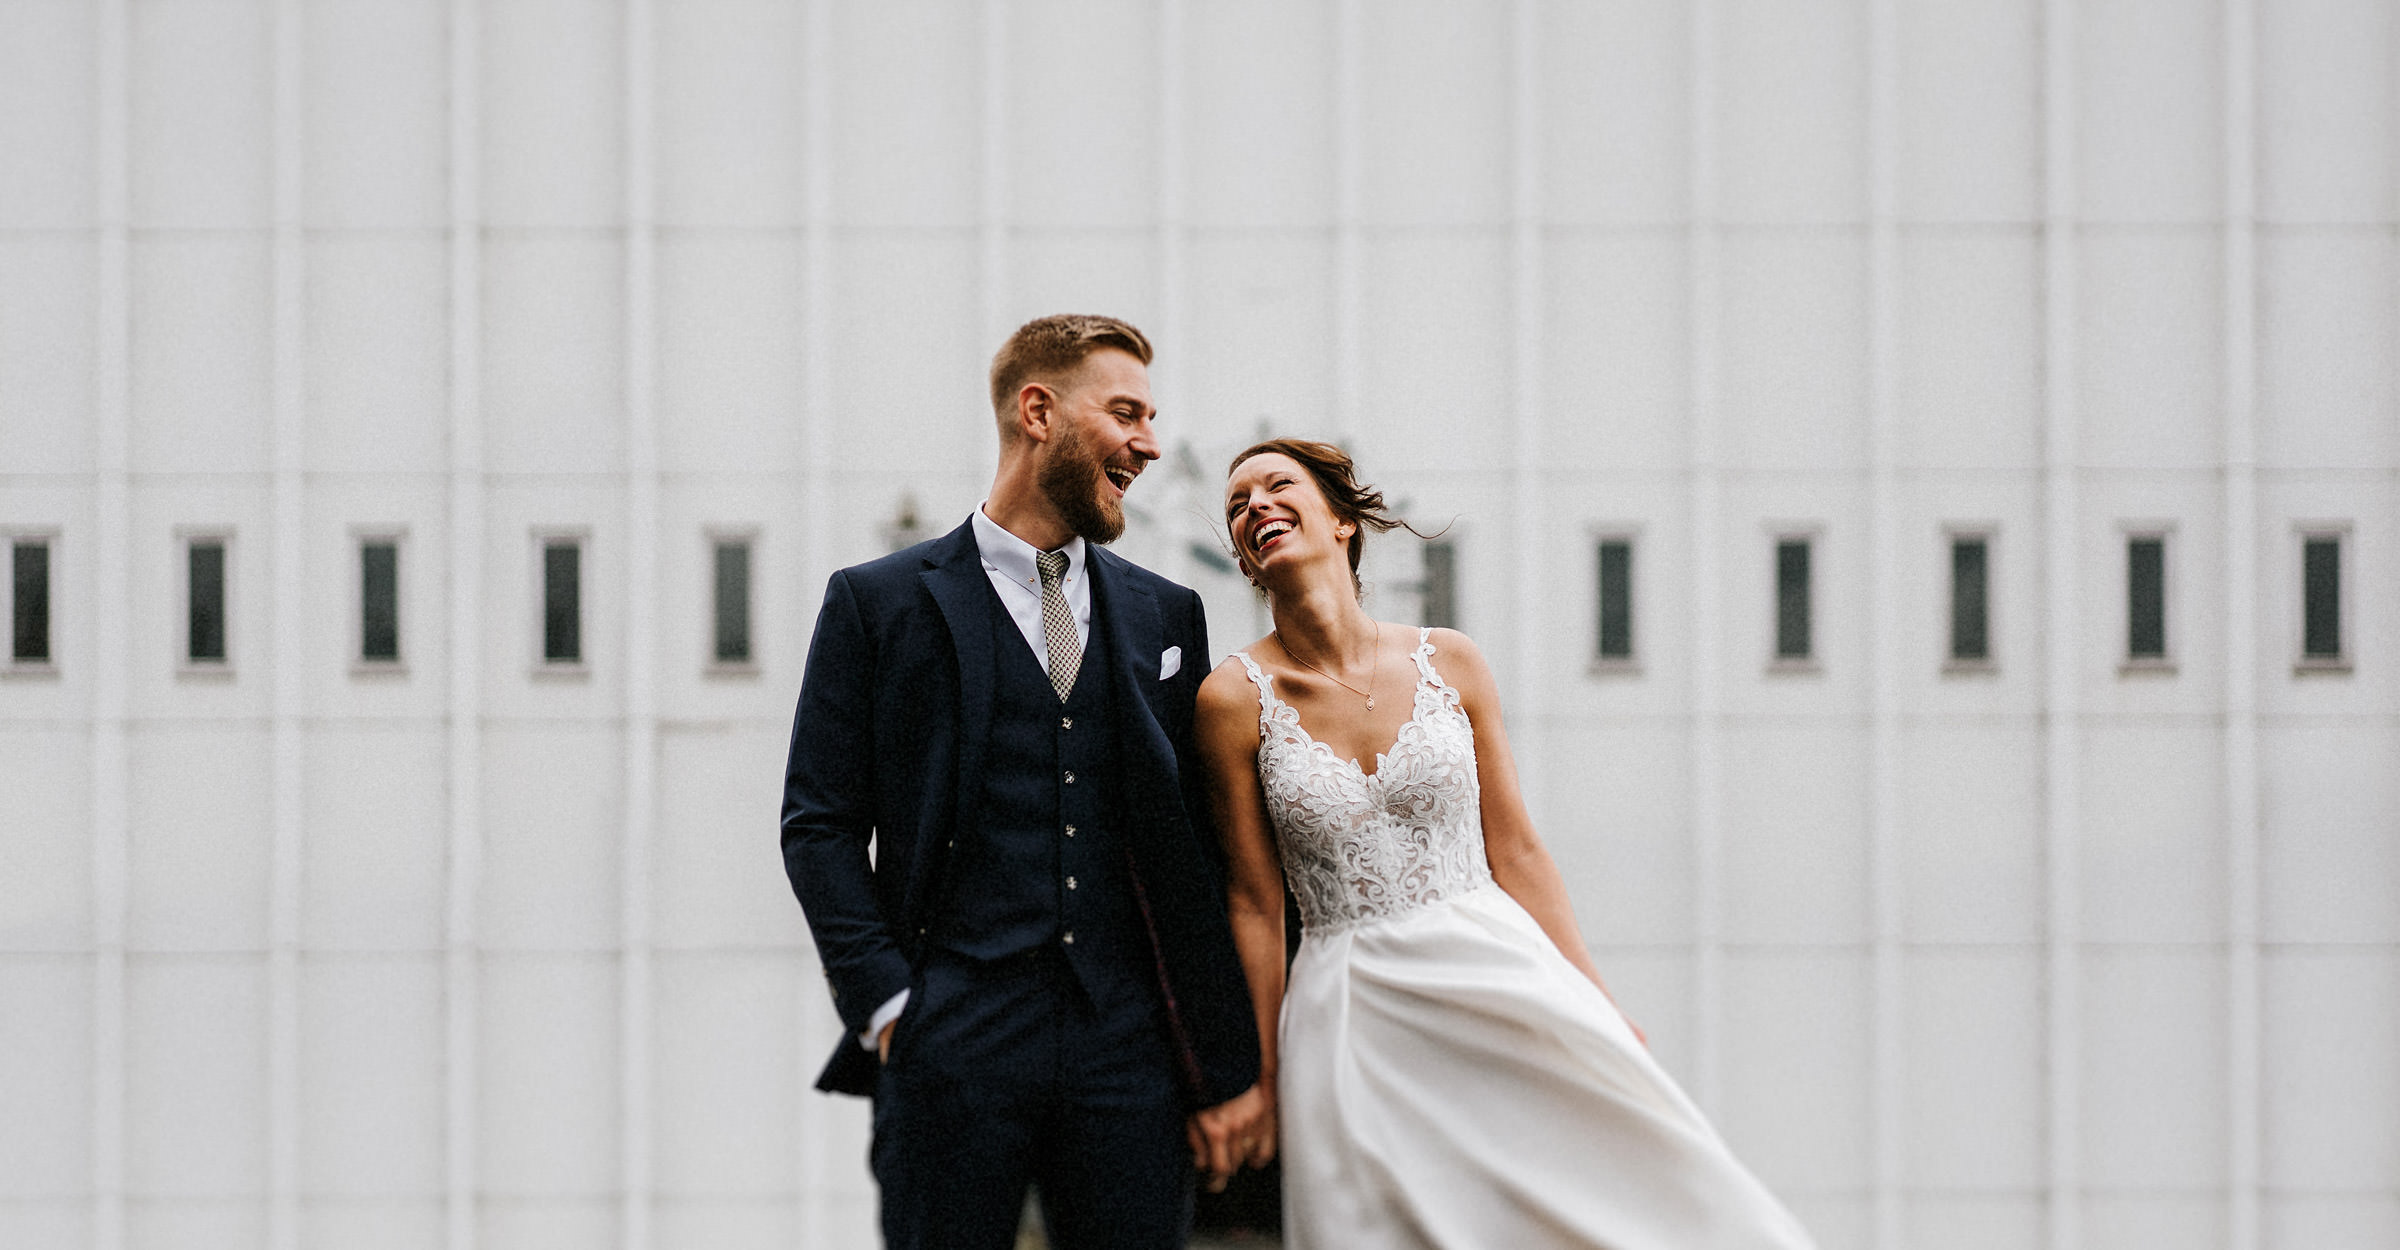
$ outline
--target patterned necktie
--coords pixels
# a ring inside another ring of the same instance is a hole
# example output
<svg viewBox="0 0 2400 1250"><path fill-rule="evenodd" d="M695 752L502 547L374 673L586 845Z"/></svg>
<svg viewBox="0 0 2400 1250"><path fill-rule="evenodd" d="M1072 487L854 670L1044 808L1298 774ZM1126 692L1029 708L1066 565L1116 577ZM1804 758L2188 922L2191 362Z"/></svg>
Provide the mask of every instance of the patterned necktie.
<svg viewBox="0 0 2400 1250"><path fill-rule="evenodd" d="M1064 552L1045 552L1037 554L1036 563L1041 577L1043 623L1048 649L1048 674L1055 691L1062 702L1068 698L1078 672L1082 650L1073 617L1063 595L1062 584L1068 558Z"/></svg>

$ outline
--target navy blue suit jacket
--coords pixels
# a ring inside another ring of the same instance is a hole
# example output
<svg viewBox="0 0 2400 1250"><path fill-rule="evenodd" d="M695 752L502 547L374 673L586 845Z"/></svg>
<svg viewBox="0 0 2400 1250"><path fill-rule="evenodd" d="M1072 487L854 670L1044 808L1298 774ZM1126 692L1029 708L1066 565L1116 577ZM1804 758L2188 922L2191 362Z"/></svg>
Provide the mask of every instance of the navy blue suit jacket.
<svg viewBox="0 0 2400 1250"><path fill-rule="evenodd" d="M782 807L781 844L786 870L812 931L845 1031L817 1085L833 1092L872 1093L877 1061L857 1040L877 1008L909 984L948 890L955 843L971 834L996 685L993 618L1003 612L988 581L970 522L939 538L832 575L816 626L795 718ZM1255 1021L1226 912L1222 862L1192 734L1196 695L1209 663L1203 609L1197 594L1093 545L1086 545L1094 608L1089 648L1109 648L1119 766L1115 828L1130 857L1189 1100L1210 1106L1247 1090L1260 1074ZM1160 681L1161 656L1170 647L1181 647L1182 669Z"/></svg>

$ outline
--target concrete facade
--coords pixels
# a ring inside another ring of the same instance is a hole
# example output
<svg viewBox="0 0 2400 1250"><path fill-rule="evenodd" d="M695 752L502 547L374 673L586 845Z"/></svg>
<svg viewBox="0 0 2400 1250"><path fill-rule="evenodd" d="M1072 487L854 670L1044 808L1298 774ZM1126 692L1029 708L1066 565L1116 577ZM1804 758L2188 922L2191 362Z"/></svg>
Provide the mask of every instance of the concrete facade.
<svg viewBox="0 0 2400 1250"><path fill-rule="evenodd" d="M824 574L965 516L989 474L982 367L1010 326L1051 310L1114 311L1153 333L1169 457L1136 486L1127 554L1205 590L1220 652L1256 636L1264 615L1212 553L1218 472L1260 430L1340 438L1419 520L1455 524L1458 617L1500 667L1531 794L1602 968L1666 1060L1830 1249L2366 1250L2400 1237L2400 11L2386 0L1148 0L0 0L0 532L50 550L51 659L8 664L0 697L0 1244L15 1247L843 1247L873 1244L863 1107L806 1089L836 1024L772 849L779 762ZM1992 662L1945 665L1950 535L1989 538ZM226 542L226 664L181 663L185 543ZM2344 662L2302 663L2302 540L2341 536ZM582 543L582 664L541 662L539 543ZM400 663L357 664L359 542L399 543ZM710 543L752 542L753 663L711 661ZM2165 535L2166 664L2127 663L2128 536ZM1597 542L1633 541L1633 660L1595 665ZM1811 540L1812 660L1775 663L1775 542ZM1419 610L1413 539L1370 554L1371 608L1404 620Z"/></svg>

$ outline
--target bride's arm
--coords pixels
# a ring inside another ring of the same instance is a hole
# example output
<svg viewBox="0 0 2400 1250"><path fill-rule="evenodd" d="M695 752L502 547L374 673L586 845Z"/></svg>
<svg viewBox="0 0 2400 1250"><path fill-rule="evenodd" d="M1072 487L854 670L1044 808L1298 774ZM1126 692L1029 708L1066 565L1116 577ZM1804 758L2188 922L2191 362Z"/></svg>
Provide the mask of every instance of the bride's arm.
<svg viewBox="0 0 2400 1250"><path fill-rule="evenodd" d="M1284 888L1258 778L1259 706L1256 691L1236 661L1228 661L1205 679L1198 696L1196 735L1228 864L1228 903L1231 926L1256 1013L1261 1061L1260 1089L1272 1100L1278 1066L1278 1021L1285 984ZM1276 1139L1271 1127L1247 1162L1260 1167L1273 1158Z"/></svg>
<svg viewBox="0 0 2400 1250"><path fill-rule="evenodd" d="M1537 833L1526 808L1503 721L1497 683L1485 658L1470 639L1454 630L1434 631L1435 663L1445 682L1457 690L1474 730L1475 754L1481 789L1481 813L1486 849L1495 880L1531 915L1559 949L1562 955L1606 994L1607 989L1581 937L1561 874Z"/></svg>

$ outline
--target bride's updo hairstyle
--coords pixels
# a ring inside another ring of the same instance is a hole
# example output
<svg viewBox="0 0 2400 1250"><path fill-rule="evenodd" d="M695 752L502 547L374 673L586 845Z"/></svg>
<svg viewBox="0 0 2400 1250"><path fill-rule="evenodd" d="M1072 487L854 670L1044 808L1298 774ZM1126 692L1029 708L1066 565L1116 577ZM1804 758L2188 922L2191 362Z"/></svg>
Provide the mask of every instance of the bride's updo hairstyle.
<svg viewBox="0 0 2400 1250"><path fill-rule="evenodd" d="M1355 525L1346 547L1355 591L1363 597L1363 583L1358 573L1367 531L1385 532L1401 528L1421 538L1431 538L1388 510L1383 494L1375 488L1357 481L1353 459L1335 443L1278 437L1254 444L1237 454L1227 466L1228 476L1247 460L1263 454L1281 454L1294 460L1310 475L1337 519ZM1255 576L1237 543L1234 554L1246 576Z"/></svg>

